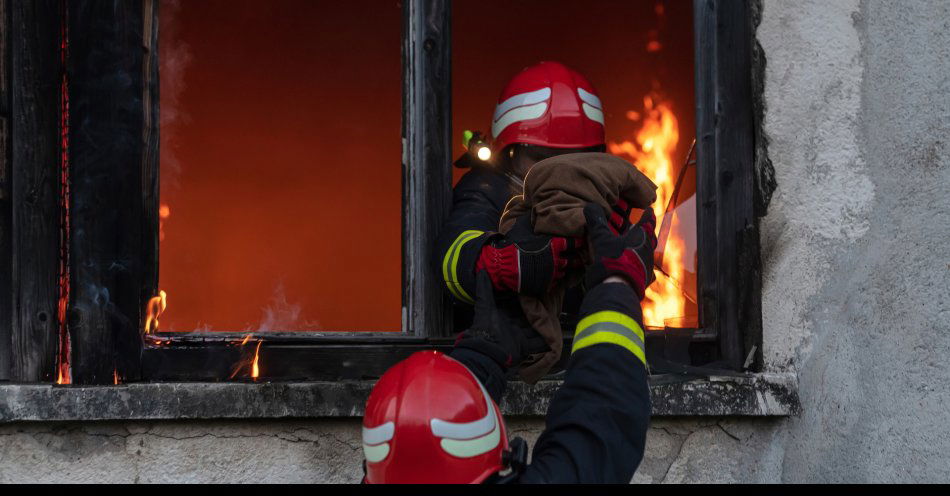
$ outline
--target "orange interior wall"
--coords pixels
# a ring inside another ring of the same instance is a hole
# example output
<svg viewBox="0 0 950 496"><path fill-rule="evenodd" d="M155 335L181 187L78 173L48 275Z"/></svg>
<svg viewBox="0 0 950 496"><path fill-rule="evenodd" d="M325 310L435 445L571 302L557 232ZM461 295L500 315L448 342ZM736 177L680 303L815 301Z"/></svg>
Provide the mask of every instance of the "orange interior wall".
<svg viewBox="0 0 950 496"><path fill-rule="evenodd" d="M163 223L160 247L160 287L168 293L168 307L161 320L161 330L399 330L401 325L401 177L400 154L401 87L401 7L394 2L362 0L344 2L224 0L191 0L160 3L161 119L161 203L169 205L170 215Z"/></svg>

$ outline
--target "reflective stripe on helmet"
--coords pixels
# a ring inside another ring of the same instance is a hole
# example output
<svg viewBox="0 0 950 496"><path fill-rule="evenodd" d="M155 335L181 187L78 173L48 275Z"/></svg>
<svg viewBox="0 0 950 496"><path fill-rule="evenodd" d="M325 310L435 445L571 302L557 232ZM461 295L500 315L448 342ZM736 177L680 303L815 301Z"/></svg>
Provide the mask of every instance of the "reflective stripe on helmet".
<svg viewBox="0 0 950 496"><path fill-rule="evenodd" d="M598 109L604 108L598 96L584 89L585 88L578 87L577 89L578 95L582 101Z"/></svg>
<svg viewBox="0 0 950 496"><path fill-rule="evenodd" d="M394 422L390 421L373 428L362 427L362 445L365 459L369 462L374 463L380 462L388 456L390 449L389 441L393 439L395 427Z"/></svg>
<svg viewBox="0 0 950 496"><path fill-rule="evenodd" d="M532 105L518 107L504 114L500 119L493 122L492 127L492 131L493 137L497 137L503 130L509 126L518 122L539 118L543 116L548 106L546 102L543 102Z"/></svg>
<svg viewBox="0 0 950 496"><path fill-rule="evenodd" d="M501 440L501 429L497 422L492 431L485 435L474 439L462 440L457 440L445 438L440 440L440 445L445 452L453 456L461 458L468 458L480 455L491 451L497 447ZM494 409L491 413L494 414Z"/></svg>
<svg viewBox="0 0 950 496"><path fill-rule="evenodd" d="M447 287L454 297L469 304L473 304L474 300L464 289L458 281L457 268L459 256L462 248L465 243L484 234L484 231L472 230L468 230L461 233L446 252L442 262L443 277Z"/></svg>
<svg viewBox="0 0 950 496"><path fill-rule="evenodd" d="M578 324L572 347L572 354L584 348L597 344L606 343L621 346L632 353L646 365L643 330L640 325L632 318L622 313L614 311L602 311L590 315L581 320Z"/></svg>
<svg viewBox="0 0 950 496"><path fill-rule="evenodd" d="M362 427L362 439L365 444L374 445L389 441L393 438L395 426L394 422L390 421L373 428Z"/></svg>
<svg viewBox="0 0 950 496"><path fill-rule="evenodd" d="M586 103L582 103L582 108L586 116L590 119L603 125L604 125L604 116L602 111Z"/></svg>
<svg viewBox="0 0 950 496"><path fill-rule="evenodd" d="M603 125L605 121L604 120L603 107L601 101L598 96L582 88L578 87L577 90L578 95L582 101L582 108L585 115L590 119Z"/></svg>
<svg viewBox="0 0 950 496"><path fill-rule="evenodd" d="M501 116L510 110L522 106L531 105L546 101L551 97L551 89L547 87L541 89L515 95L498 104L493 115L493 121L498 121Z"/></svg>
<svg viewBox="0 0 950 496"><path fill-rule="evenodd" d="M385 459L388 455L390 451L390 446L388 442L377 445L368 445L365 443L362 444L365 460L370 463L377 463Z"/></svg>
<svg viewBox="0 0 950 496"><path fill-rule="evenodd" d="M480 381L469 371L479 387L485 401L487 412L483 418L468 422L451 422L435 418L430 421L430 427L434 436L441 438L440 445L444 451L453 456L461 458L469 458L486 453L497 447L501 440L500 420L489 394Z"/></svg>

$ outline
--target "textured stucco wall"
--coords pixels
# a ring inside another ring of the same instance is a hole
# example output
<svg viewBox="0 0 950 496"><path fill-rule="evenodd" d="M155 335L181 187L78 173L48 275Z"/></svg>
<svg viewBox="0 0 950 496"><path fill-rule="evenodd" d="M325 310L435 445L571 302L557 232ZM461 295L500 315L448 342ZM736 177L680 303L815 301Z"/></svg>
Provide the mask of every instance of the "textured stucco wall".
<svg viewBox="0 0 950 496"><path fill-rule="evenodd" d="M950 158L950 3L946 1L766 0L758 36L766 55L766 131L779 185L762 226L764 277L764 357L770 371L798 371L804 414L792 419L657 420L650 429L647 454L634 482L909 481L950 481L950 290ZM0 426L0 481L113 481L348 482L360 477L358 420L285 422L203 422L28 424ZM539 419L510 419L513 433L533 440L543 424Z"/></svg>

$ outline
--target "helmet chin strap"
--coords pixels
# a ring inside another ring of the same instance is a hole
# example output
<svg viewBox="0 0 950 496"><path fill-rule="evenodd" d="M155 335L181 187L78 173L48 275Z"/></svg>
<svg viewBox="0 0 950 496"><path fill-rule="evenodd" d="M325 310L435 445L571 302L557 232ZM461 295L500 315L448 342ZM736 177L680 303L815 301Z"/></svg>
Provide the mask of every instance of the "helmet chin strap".
<svg viewBox="0 0 950 496"><path fill-rule="evenodd" d="M504 453L503 465L511 471L505 474L497 473L491 481L497 484L505 484L515 482L525 470L527 466L528 450L527 442L523 438L515 437L509 441L509 449Z"/></svg>
<svg viewBox="0 0 950 496"><path fill-rule="evenodd" d="M508 172L504 173L509 180L519 191L523 191L524 185L524 180L520 177L512 172Z"/></svg>

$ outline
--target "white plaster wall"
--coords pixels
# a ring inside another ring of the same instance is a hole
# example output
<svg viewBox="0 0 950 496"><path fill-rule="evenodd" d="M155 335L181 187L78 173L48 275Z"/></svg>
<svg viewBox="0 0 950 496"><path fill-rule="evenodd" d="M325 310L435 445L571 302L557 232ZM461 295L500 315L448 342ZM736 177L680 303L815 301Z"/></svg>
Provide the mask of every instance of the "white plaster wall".
<svg viewBox="0 0 950 496"><path fill-rule="evenodd" d="M768 369L798 372L804 413L793 419L656 420L650 430L646 456L633 482L950 481L950 248L950 11L949 0L764 0L764 18L757 34L767 56L765 125L779 185L762 228L764 275L764 350ZM29 481L149 482L170 481L247 482L354 482L360 477L359 423L355 419L296 422L170 422L150 423L24 424L0 426L0 482ZM533 440L543 425L541 420L511 419L511 431Z"/></svg>

